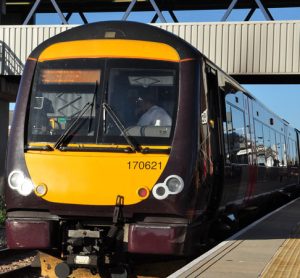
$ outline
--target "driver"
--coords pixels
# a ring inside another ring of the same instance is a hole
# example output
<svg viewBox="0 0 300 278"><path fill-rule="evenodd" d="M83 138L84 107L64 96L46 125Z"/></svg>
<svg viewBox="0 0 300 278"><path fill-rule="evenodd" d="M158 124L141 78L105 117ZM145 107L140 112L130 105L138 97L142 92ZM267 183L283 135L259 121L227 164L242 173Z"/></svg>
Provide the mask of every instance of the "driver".
<svg viewBox="0 0 300 278"><path fill-rule="evenodd" d="M161 107L157 105L156 106L154 92L152 92L149 86L148 88L143 88L143 90L140 94L136 101L137 108L136 110L136 114L140 116L138 121L137 124L139 126L171 126L172 122L172 120L168 113Z"/></svg>

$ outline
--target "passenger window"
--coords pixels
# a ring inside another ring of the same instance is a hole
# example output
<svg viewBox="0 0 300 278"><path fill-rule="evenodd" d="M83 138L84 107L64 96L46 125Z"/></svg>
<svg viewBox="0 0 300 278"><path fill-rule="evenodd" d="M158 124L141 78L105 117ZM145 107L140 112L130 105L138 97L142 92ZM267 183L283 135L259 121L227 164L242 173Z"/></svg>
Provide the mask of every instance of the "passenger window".
<svg viewBox="0 0 300 278"><path fill-rule="evenodd" d="M291 144L292 150L292 155L291 153L292 159L292 165L295 166L296 164L296 159L295 144L296 146L295 141L292 140Z"/></svg>
<svg viewBox="0 0 300 278"><path fill-rule="evenodd" d="M276 144L278 152L278 165L276 166L282 166L282 154L281 145L280 134L278 133L276 133Z"/></svg>
<svg viewBox="0 0 300 278"><path fill-rule="evenodd" d="M295 142L291 139L289 139L288 150L287 158L287 162L289 166L294 166L295 164L296 155L295 154Z"/></svg>
<svg viewBox="0 0 300 278"><path fill-rule="evenodd" d="M297 146L297 142L295 140L294 142L294 148L295 152L294 150L295 156L295 166L298 166L299 164L298 150Z"/></svg>
<svg viewBox="0 0 300 278"><path fill-rule="evenodd" d="M256 145L257 161L258 165L265 165L265 151L263 133L263 126L261 122L255 121L255 131Z"/></svg>
<svg viewBox="0 0 300 278"><path fill-rule="evenodd" d="M285 139L283 135L281 135L282 152L282 166L287 166L287 151L286 146Z"/></svg>
<svg viewBox="0 0 300 278"><path fill-rule="evenodd" d="M265 154L266 166L270 167L273 166L272 150L271 145L270 132L270 128L265 125L263 125L264 143L265 150Z"/></svg>
<svg viewBox="0 0 300 278"><path fill-rule="evenodd" d="M226 155L227 159L232 163L246 164L248 163L247 150L247 143L245 133L245 125L244 112L232 106L227 104L226 107L226 113L227 131L228 149Z"/></svg>
<svg viewBox="0 0 300 278"><path fill-rule="evenodd" d="M292 166L293 162L292 164L292 143L290 138L288 138L287 151L287 164L288 166Z"/></svg>
<svg viewBox="0 0 300 278"><path fill-rule="evenodd" d="M272 166L279 166L278 154L277 149L276 142L276 138L275 131L271 129L270 130L270 136L271 152L271 156L270 160L272 161Z"/></svg>
<svg viewBox="0 0 300 278"><path fill-rule="evenodd" d="M276 135L276 141L278 153L278 166L282 167L285 166L286 166L286 149L284 140L284 136L277 132Z"/></svg>

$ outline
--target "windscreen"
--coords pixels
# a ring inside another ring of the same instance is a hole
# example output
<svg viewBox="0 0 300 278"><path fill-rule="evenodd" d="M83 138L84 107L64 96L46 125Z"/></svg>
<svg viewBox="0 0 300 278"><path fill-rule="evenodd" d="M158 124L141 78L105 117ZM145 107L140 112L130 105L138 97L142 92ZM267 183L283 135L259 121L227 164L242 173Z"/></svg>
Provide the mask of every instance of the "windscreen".
<svg viewBox="0 0 300 278"><path fill-rule="evenodd" d="M38 64L32 86L29 108L27 131L27 138L28 144L38 142L55 143L63 137L62 144L67 145L71 143L112 144L127 144L132 141L137 144L170 145L176 119L178 92L178 72L175 63L154 61L134 60L130 61L118 59L74 59L72 60L49 61Z"/></svg>
<svg viewBox="0 0 300 278"><path fill-rule="evenodd" d="M78 142L96 142L96 123L97 119L96 112L96 101L103 70L100 64L93 61L61 61L59 62L50 62L40 63L36 71L36 74L32 88L32 93L30 101L30 109L28 125L28 137L29 141L38 142L55 142L59 136L63 134L76 118L80 116L80 119L72 132ZM84 108L88 106L89 110ZM85 109L85 113L81 112Z"/></svg>
<svg viewBox="0 0 300 278"><path fill-rule="evenodd" d="M135 140L141 143L159 138L161 143L165 139L169 139L171 135L176 116L177 98L176 71L169 69L114 68L111 68L109 77L106 100L122 124L125 133L129 136L135 137ZM103 136L108 138L120 134L120 129L115 122L114 118L103 110Z"/></svg>

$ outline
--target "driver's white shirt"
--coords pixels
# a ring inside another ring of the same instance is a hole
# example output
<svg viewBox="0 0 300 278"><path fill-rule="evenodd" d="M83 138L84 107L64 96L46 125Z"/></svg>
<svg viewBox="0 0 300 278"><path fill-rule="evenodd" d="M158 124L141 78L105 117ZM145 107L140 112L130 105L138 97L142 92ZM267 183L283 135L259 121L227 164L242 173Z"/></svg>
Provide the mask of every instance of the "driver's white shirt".
<svg viewBox="0 0 300 278"><path fill-rule="evenodd" d="M148 109L140 118L137 124L137 125L142 126L171 126L172 122L172 120L168 113L162 108L156 105L154 105Z"/></svg>

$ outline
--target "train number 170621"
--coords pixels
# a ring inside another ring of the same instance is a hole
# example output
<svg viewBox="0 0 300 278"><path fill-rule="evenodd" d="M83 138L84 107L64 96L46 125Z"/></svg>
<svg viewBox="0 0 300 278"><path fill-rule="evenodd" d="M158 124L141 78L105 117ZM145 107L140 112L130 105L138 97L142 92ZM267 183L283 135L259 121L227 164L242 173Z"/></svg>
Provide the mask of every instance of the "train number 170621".
<svg viewBox="0 0 300 278"><path fill-rule="evenodd" d="M162 169L162 164L161 162L153 161L128 161L128 169L131 170L158 170Z"/></svg>

